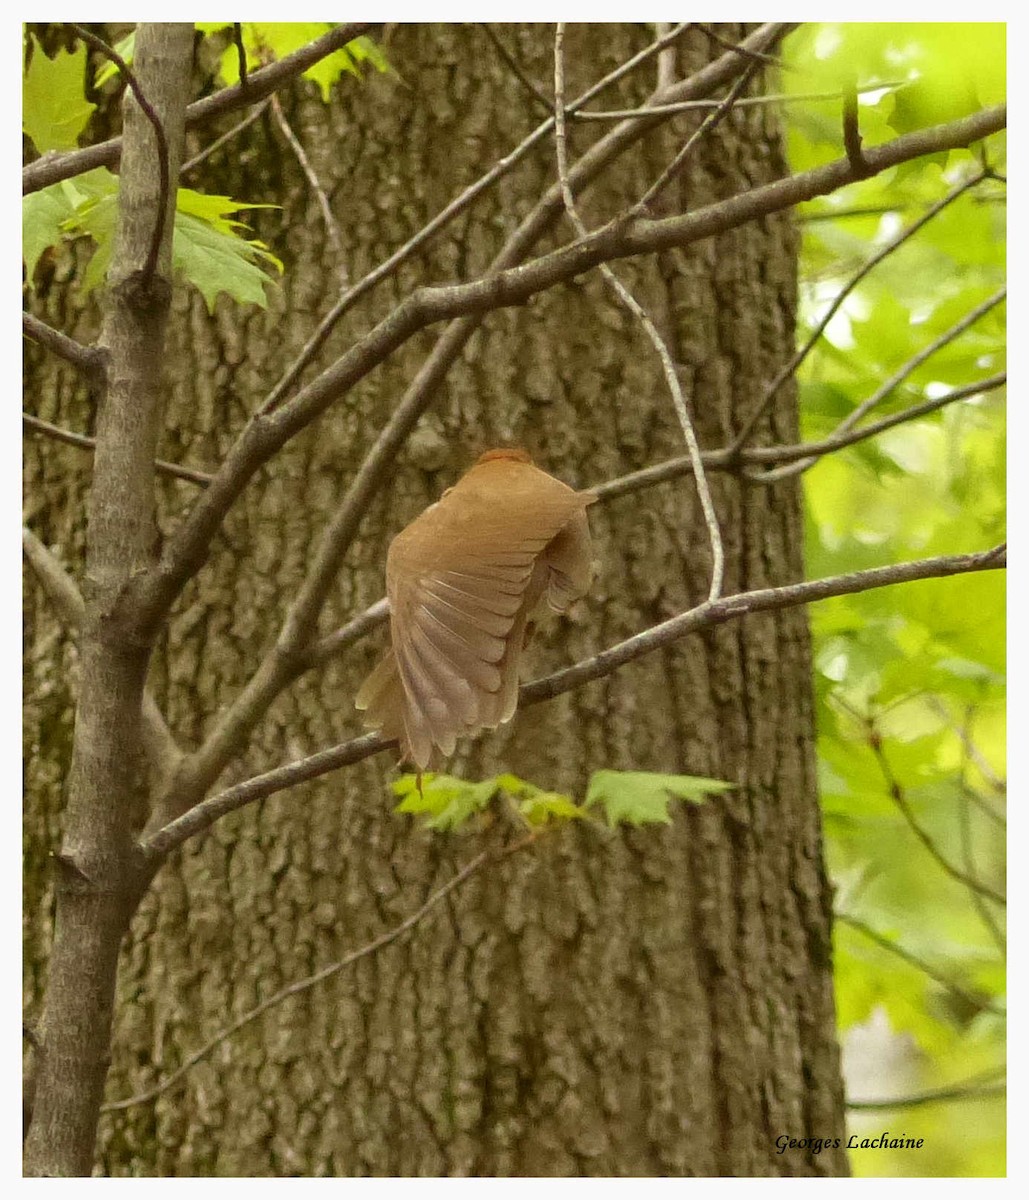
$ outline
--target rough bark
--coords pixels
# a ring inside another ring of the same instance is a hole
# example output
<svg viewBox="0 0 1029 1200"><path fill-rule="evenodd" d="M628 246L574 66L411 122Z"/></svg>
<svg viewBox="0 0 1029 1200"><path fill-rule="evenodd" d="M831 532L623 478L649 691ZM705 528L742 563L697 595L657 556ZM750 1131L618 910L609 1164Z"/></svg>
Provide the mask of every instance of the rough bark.
<svg viewBox="0 0 1029 1200"><path fill-rule="evenodd" d="M837 1174L847 1170L842 1152L776 1154L775 1137L841 1134L842 1099L831 993L830 914L813 769L809 644L803 612L755 615L637 663L574 694L526 711L509 727L459 752L451 770L471 777L501 769L577 794L596 767L690 772L734 780L739 789L656 830L610 834L571 829L473 879L410 935L248 1026L158 1101L102 1118L102 1166L110 1174L596 1175ZM376 760L231 816L165 867L135 916L120 971L111 1100L148 1087L218 1028L268 994L395 925L480 847L480 835L431 836L390 812L389 762ZM655 360L641 332L592 277L490 317L457 360L350 552L322 625L327 630L380 597L387 540L490 444L524 444L545 468L578 488L681 452L681 437ZM327 110L305 85L284 99L341 224L350 278L358 279L537 122L535 105L474 27L397 26L387 50L410 88L377 76L339 89ZM375 372L251 484L176 610L150 676L174 732L194 747L257 665L355 468L439 333L429 331ZM177 290L169 332L169 406L160 457L212 466L317 323L335 289L338 265L296 160L268 116L212 161L205 189L283 205L256 222L288 262L269 314L220 304L212 319L199 298ZM671 340L703 446L726 445L793 346L796 244L788 219L775 216L692 248L615 266ZM684 479L593 509L602 574L582 613L540 630L531 655L535 674L585 655L704 598L710 554L691 481ZM67 684L73 657L31 584L27 593L29 782L28 985L31 1008L48 948L48 897L35 870L56 824L68 748ZM549 142L344 321L321 356L323 365L416 284L473 276L555 177ZM380 635L303 679L276 703L230 780L357 733L352 694L379 651ZM796 484L757 490L727 473L713 481L727 552L727 591L802 577L802 521ZM785 168L773 114L741 109L705 143L694 171L661 199L663 216L780 176ZM76 561L88 459L71 447L29 442L29 514L40 537ZM649 137L581 200L592 227L641 194L698 122L690 115ZM573 26L568 33L569 85L575 92L644 44L643 27ZM37 365L39 415L80 430L88 426L85 397L63 366ZM550 79L550 29L504 25L499 32L535 80ZM783 388L766 434L769 441L796 442L795 395ZM195 493L186 482L158 482L165 528ZM654 67L613 90L610 105L639 103L655 83ZM705 38L691 35L677 57L681 73L712 57ZM570 147L580 155L599 133L573 125ZM49 319L81 334L92 317Z"/></svg>

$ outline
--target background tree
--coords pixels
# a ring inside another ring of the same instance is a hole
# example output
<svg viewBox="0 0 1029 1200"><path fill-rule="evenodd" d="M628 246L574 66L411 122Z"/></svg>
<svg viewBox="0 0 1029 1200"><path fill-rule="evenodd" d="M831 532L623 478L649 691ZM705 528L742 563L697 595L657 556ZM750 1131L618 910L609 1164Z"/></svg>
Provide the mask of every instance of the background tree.
<svg viewBox="0 0 1029 1200"><path fill-rule="evenodd" d="M108 831L73 802L67 812L57 927L81 964L84 932L96 935L97 872L74 846L77 820L103 846L122 845L125 898L112 914L104 954L164 852L180 846L143 897L122 954L110 1098L150 1092L212 1035L281 989L424 911L419 929L278 1004L219 1044L170 1088L103 1118L100 1160L107 1173L682 1174L840 1173L841 1151L775 1153L775 1136L842 1131L842 1099L832 1016L828 892L822 867L806 625L792 593L770 596L771 611L714 627L758 600L700 607L697 638L671 641L620 668L592 658L596 683L521 713L513 726L460 752L452 769L473 780L505 769L581 800L590 770L610 767L716 776L738 787L661 829L600 834L594 826L562 828L480 870L525 837L475 823L453 839L391 815L377 739L362 737L312 761L306 757L359 731L349 700L377 645L350 646L376 615L331 634L379 598L387 539L489 444L513 439L578 487L614 479L592 521L604 566L594 595L575 618L539 633L539 671L579 660L706 600L714 557L661 366L644 329L597 277L569 283L591 264L652 250L614 267L653 318L687 397L708 462L729 596L803 578L798 484L752 479L798 441L793 384L768 391L793 350L796 243L785 207L886 165L977 140L1004 120L989 111L863 157L860 151L799 192L760 191L786 173L775 109L760 104L568 124L569 185L592 240L478 289L417 292L419 285L474 278L568 243L550 130L483 196L355 301L318 346L299 397L277 385L339 293L384 261L546 116L531 80L553 97L554 31L542 28L398 27L385 45L395 69L328 92L297 84L203 162L203 193L283 206L252 221L287 268L264 313L180 289L171 303L163 384L138 382L155 426L167 400L158 455L228 478L269 429L335 401L251 480L202 556L182 554L205 509L218 517L219 487L158 475L159 552L137 524L138 579L122 525L150 491L112 494L120 519L102 532L105 439L142 469L154 452L108 385L98 411L125 414L121 432L98 422L82 375L29 349L36 419L97 434L87 581L105 544L115 607L134 687L106 686L95 670L110 651L104 595L89 591L78 654L30 587L28 896L30 1013L40 1006L52 902L43 860L54 844L71 742L71 694L60 681L79 675L77 757L91 734L85 679L93 672L100 722L112 697L148 732L148 781L126 778ZM752 95L787 29L675 29L667 46L614 83L604 105ZM28 557L68 617L79 610L46 545L72 565L83 554L86 461L79 450L43 440L28 443ZM62 1022L53 951L29 1169L83 1170L82 1130L53 1158L77 1097L61 1094L52 1039L96 1043ZM35 311L85 344L97 335L99 312L61 284L83 268L83 245L46 252L36 274ZM575 27L566 39L566 102L650 43L646 28ZM165 48L177 33L158 26L140 39L135 71L155 105L167 76L143 54L146 36ZM606 227L645 193L685 146L687 156L638 220ZM102 197L68 215L103 247ZM260 31L243 27L250 94L257 101ZM127 263L115 246L104 307L110 323ZM918 567L909 577L998 564L996 555ZM160 337L146 327L125 361L154 361ZM350 761L349 771L299 791L272 791ZM145 701L137 643L156 637ZM267 803L211 825L206 815L268 795ZM718 202L749 189L766 207L740 211ZM307 765L263 783L243 783L291 758ZM130 191L132 128L126 125L120 201ZM134 242L144 270L154 223L142 221ZM160 200L152 152L136 181ZM237 265L225 289L240 294L254 279ZM174 111L161 110L175 173ZM149 852L140 859L127 836L144 826ZM169 622L150 623L183 582ZM293 26L294 50L324 31ZM849 583L855 589L905 576L902 570ZM77 357L31 320L30 335ZM195 200L193 215L218 232L217 217ZM196 60L213 72L217 34ZM46 159L27 168L29 184L46 180ZM629 474L674 459L658 478ZM220 800L174 819L210 791ZM459 316L442 334L419 326Z"/></svg>

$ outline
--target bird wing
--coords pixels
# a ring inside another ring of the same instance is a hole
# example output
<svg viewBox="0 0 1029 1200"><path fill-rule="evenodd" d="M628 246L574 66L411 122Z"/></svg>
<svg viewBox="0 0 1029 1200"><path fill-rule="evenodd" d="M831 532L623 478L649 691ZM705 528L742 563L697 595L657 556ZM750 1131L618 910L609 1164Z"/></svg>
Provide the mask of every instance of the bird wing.
<svg viewBox="0 0 1029 1200"><path fill-rule="evenodd" d="M517 675L526 618L546 585L547 573L534 568L548 545L593 499L589 494L579 494L528 464L506 461L479 465L393 540L387 562L387 588L390 601L393 654L404 701L398 723L403 729L402 745L420 768L428 763L434 744L447 756L453 752L457 736L510 719L517 699ZM376 717L374 701L368 705L370 718Z"/></svg>

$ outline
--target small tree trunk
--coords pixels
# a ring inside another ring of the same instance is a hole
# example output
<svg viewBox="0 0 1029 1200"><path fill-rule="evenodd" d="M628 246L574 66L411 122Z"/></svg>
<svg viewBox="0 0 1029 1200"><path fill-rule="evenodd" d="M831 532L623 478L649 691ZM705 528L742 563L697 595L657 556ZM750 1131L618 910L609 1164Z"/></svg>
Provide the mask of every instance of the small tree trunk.
<svg viewBox="0 0 1029 1200"><path fill-rule="evenodd" d="M135 836L145 815L146 773L142 757L141 700L152 647L135 643L125 614L115 615L119 593L136 572L154 563L157 543L152 461L163 415L160 375L170 294L171 244L176 180L181 159L193 37L191 24L154 24L139 28L134 69L142 91L160 118L168 143L169 186L162 195L154 129L136 102L127 98L117 236L108 284L110 290L101 343L107 353L106 380L100 402L86 550L86 616L80 640L80 679L65 835L60 854L55 935L48 970L46 1009L40 1026L33 1116L27 1137L25 1170L30 1175L65 1176L91 1173L97 1118L109 1061L113 997L120 944L149 878L135 850ZM162 203L165 227L154 272L146 271Z"/></svg>

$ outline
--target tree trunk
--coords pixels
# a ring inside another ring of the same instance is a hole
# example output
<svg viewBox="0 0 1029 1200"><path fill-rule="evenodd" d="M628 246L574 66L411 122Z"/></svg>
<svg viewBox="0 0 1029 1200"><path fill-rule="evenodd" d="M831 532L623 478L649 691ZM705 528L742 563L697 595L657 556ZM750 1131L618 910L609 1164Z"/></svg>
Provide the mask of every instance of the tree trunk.
<svg viewBox="0 0 1029 1200"><path fill-rule="evenodd" d="M407 936L244 1027L159 1099L101 1118L102 1169L113 1175L830 1175L847 1173L842 1150L776 1152L777 1137L843 1137L843 1106L832 997L830 909L815 788L809 642L804 611L786 609L713 629L543 706L460 751L448 769L471 779L502 770L581 797L589 772L600 767L690 773L734 781L737 790L651 830L567 829L471 880ZM302 173L270 113L211 159L203 190L283 206L254 220L287 263L269 313L220 304L211 318L198 295L176 291L169 334L170 404L160 457L213 466L332 302L342 265L356 281L536 125L541 112L475 26L399 26L385 48L399 75L341 84L327 109L305 83L283 102L339 219L346 262L338 262ZM266 996L394 926L481 848L480 834L430 835L391 811L391 763L382 756L228 817L166 866L138 910L122 957L109 1100L149 1088L214 1032ZM593 276L488 318L456 362L352 548L325 617L326 630L380 598L388 539L492 444L517 442L556 476L580 488L683 452L680 433L656 358L642 331ZM201 573L181 597L150 677L173 730L192 747L258 664L349 478L441 331L424 333L297 439L245 492ZM689 249L615 267L670 340L703 446L727 445L793 347L797 242L787 217L773 217ZM585 656L705 598L711 557L693 482L688 477L590 510L601 575L579 614L540 629L529 655L533 675ZM31 583L26 597L30 814L26 970L31 1009L48 949L49 902L37 870L55 829L68 743L66 676L74 660ZM327 362L413 285L478 275L556 174L550 140L344 320L320 358ZM766 489L728 473L711 480L726 546L726 592L803 577L800 489L792 479ZM381 634L300 680L272 709L231 780L342 740L360 730L351 697L381 648ZM657 204L681 212L785 173L780 133L770 109L738 109L702 144L686 184L673 182ZM88 460L74 448L29 442L29 518L41 536L75 562ZM581 212L591 228L641 195L700 121L691 113L648 136L582 197ZM575 26L566 37L570 96L646 44L645 26ZM61 366L35 365L40 415L81 430L88 421L84 397ZM552 28L504 25L497 30L528 73L550 90ZM641 103L656 82L652 63L601 98L604 108ZM765 431L768 441L797 441L795 395L784 387ZM165 528L196 493L187 483L161 481L158 494ZM677 52L680 76L722 51L692 33ZM573 157L600 136L592 123L570 126ZM568 239L564 223L539 248Z"/></svg>

